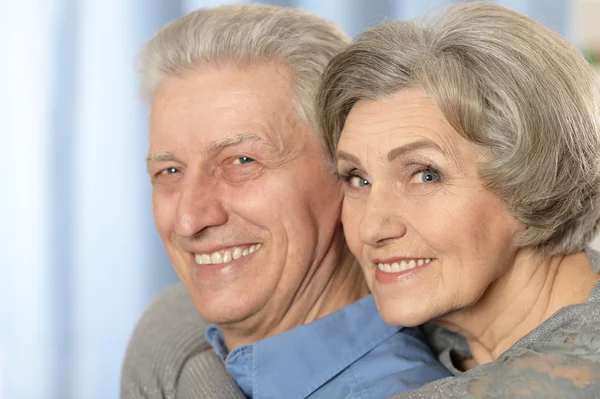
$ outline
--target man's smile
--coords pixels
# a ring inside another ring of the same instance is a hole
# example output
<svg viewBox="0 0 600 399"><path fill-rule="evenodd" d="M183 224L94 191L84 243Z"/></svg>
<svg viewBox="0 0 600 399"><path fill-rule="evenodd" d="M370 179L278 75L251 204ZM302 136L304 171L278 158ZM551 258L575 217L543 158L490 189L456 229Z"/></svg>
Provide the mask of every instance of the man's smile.
<svg viewBox="0 0 600 399"><path fill-rule="evenodd" d="M221 264L230 262L246 256L260 249L262 245L261 243L257 243L257 244L238 246L220 250L212 253L200 253L194 254L195 260L198 265Z"/></svg>

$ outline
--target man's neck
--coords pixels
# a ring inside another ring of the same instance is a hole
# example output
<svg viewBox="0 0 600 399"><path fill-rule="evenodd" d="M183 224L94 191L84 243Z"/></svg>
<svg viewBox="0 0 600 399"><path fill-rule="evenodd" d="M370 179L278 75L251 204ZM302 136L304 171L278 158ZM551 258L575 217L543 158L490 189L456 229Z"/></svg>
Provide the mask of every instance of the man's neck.
<svg viewBox="0 0 600 399"><path fill-rule="evenodd" d="M440 319L438 323L464 336L474 357L465 363L465 369L495 360L505 351L564 306L586 302L594 286L598 280L598 276L593 270L585 253L547 259L541 259L530 249L520 249L512 266L506 273L490 286L481 299L472 307L454 312Z"/></svg>
<svg viewBox="0 0 600 399"><path fill-rule="evenodd" d="M356 301L369 294L369 290L366 284L362 271L358 262L350 252L348 248L344 245L341 256L329 280L323 290L321 295L316 296L316 300L305 317L302 324L307 324L334 312Z"/></svg>
<svg viewBox="0 0 600 399"><path fill-rule="evenodd" d="M334 312L370 294L359 265L348 249L341 233L318 263L314 265L297 291L284 312L269 314L266 318L264 313L268 310L263 308L263 314L257 314L242 322L231 325L220 325L229 350L279 334L302 325L307 324Z"/></svg>

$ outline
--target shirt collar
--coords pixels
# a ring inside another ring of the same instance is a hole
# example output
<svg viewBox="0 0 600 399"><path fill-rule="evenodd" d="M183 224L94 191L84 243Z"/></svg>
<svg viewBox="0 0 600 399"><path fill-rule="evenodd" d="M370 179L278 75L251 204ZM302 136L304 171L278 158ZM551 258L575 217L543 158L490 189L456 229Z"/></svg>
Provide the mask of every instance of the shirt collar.
<svg viewBox="0 0 600 399"><path fill-rule="evenodd" d="M402 328L389 326L379 317L372 294L356 302L313 322L260 341L238 348L228 356L220 330L215 326L211 326L206 333L208 340L229 369L235 358L240 359L239 352L243 353L242 358L248 363L245 371L251 375L235 379L245 392L255 398L270 397L278 397L285 391L285 397L290 399L305 398L368 352ZM237 370L237 375L240 369L234 365ZM249 380L252 386L248 388Z"/></svg>
<svg viewBox="0 0 600 399"><path fill-rule="evenodd" d="M226 347L223 335L221 329L217 326L213 324L208 327L205 333L205 337L209 343L212 347L214 351L224 364L229 353Z"/></svg>

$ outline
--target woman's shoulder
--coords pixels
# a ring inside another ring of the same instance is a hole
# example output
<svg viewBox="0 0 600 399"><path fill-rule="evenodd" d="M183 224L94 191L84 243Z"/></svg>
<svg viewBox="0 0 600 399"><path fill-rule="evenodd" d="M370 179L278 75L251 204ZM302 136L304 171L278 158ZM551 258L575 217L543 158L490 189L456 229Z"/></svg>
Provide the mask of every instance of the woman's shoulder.
<svg viewBox="0 0 600 399"><path fill-rule="evenodd" d="M507 351L495 361L474 368L465 373L430 383L417 390L393 397L396 399L441 398L540 398L552 397L573 398L598 398L600 390L600 317L596 312L593 322L582 324L567 323L550 328L545 334L539 334L540 341L522 340ZM591 314L587 311L580 314Z"/></svg>
<svg viewBox="0 0 600 399"><path fill-rule="evenodd" d="M600 281L594 288L587 303L564 307L510 348L495 361L476 367L465 373L431 383L418 390L393 397L397 399L430 398L510 398L514 397L525 398L555 397L576 398L598 398L600 390ZM457 340L439 340L454 346ZM436 331L437 336L443 336L443 332Z"/></svg>
<svg viewBox="0 0 600 399"><path fill-rule="evenodd" d="M598 398L600 390L600 361L598 355L584 349L582 354L574 350L566 353L556 352L540 352L527 348L513 348L495 361L475 368L459 376L446 378L426 385L417 390L393 397L396 399L441 398L542 398L548 397L575 398Z"/></svg>
<svg viewBox="0 0 600 399"><path fill-rule="evenodd" d="M512 348L528 348L541 353L582 353L587 350L596 351L600 358L600 279L595 285L585 303L569 305L562 308L515 344ZM600 253L588 249L587 253L596 272L600 272Z"/></svg>

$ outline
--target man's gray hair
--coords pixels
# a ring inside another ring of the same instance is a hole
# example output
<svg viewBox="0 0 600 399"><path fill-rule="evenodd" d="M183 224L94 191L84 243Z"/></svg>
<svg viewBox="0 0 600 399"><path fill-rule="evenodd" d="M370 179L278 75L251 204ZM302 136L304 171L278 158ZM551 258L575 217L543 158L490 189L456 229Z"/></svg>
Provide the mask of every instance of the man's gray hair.
<svg viewBox="0 0 600 399"><path fill-rule="evenodd" d="M211 8L199 9L166 25L145 45L140 57L140 70L142 81L142 93L151 101L158 88L165 79L172 76L181 76L201 66L217 66L226 64L243 65L271 62L283 65L291 71L295 108L299 119L308 125L315 133L320 132L315 110L315 98L322 73L330 59L351 41L336 25L313 14L297 9L255 4L230 4Z"/></svg>
<svg viewBox="0 0 600 399"><path fill-rule="evenodd" d="M433 19L426 19L420 23L403 21L384 23L362 34L351 46L334 58L325 72L317 106L322 109L321 122L330 154L333 158L346 117L355 103L362 99L378 99L412 88L423 88L457 132L480 148L488 161L478 167L480 176L490 190L504 200L512 213L527 229L519 238L519 246L536 246L542 255L568 254L583 250L597 233L600 217L600 92L594 72L577 49L558 35L534 20L492 3L466 3L449 7Z"/></svg>

